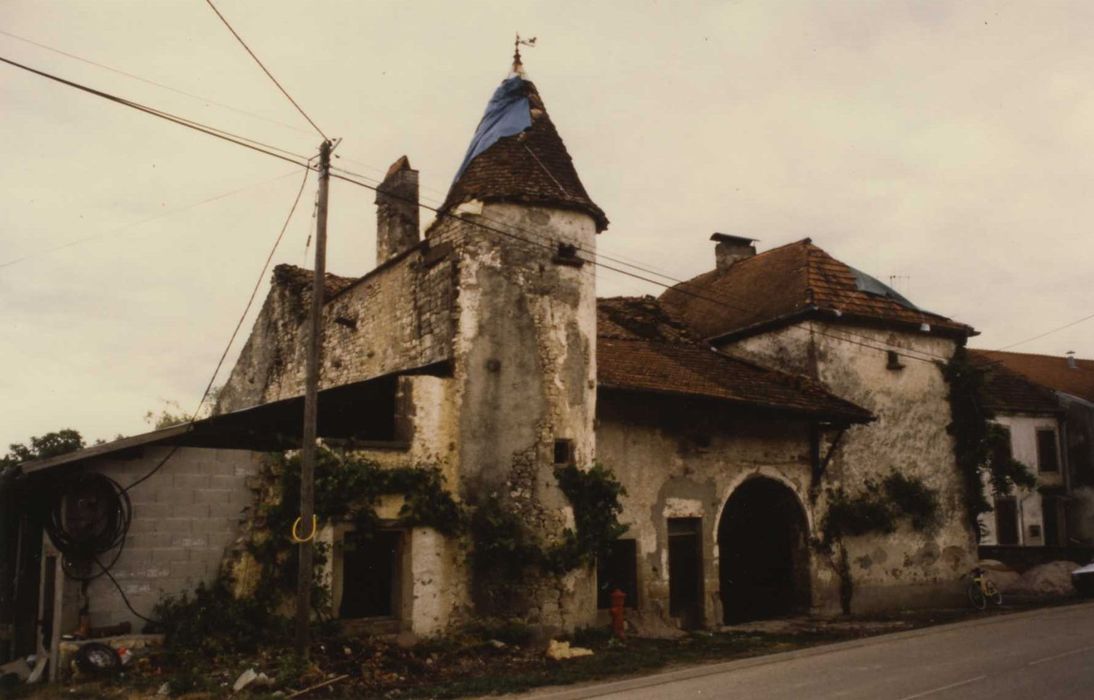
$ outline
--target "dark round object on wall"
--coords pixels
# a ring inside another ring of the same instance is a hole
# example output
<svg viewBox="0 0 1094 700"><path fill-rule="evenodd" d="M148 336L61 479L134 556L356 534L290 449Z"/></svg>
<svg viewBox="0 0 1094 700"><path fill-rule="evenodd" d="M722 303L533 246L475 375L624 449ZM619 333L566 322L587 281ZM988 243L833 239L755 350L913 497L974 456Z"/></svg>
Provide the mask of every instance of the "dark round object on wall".
<svg viewBox="0 0 1094 700"><path fill-rule="evenodd" d="M80 673L88 675L106 675L114 673L121 668L121 660L115 649L105 644L97 642L88 642L79 648L74 657L75 664Z"/></svg>

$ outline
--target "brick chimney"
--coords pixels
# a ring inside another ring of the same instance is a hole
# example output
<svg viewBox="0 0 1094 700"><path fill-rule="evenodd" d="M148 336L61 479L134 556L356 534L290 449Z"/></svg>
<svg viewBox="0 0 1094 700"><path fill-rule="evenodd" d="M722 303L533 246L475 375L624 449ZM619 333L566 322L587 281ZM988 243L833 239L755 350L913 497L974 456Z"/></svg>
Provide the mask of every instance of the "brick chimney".
<svg viewBox="0 0 1094 700"><path fill-rule="evenodd" d="M375 201L377 208L376 264L379 265L407 250L419 242L419 215L418 202L419 194L418 171L411 168L407 157L404 155L391 165L383 181L378 188Z"/></svg>
<svg viewBox="0 0 1094 700"><path fill-rule="evenodd" d="M756 255L756 249L754 245L755 239L719 233L714 233L709 239L717 242L715 250L716 270L726 270L736 262Z"/></svg>

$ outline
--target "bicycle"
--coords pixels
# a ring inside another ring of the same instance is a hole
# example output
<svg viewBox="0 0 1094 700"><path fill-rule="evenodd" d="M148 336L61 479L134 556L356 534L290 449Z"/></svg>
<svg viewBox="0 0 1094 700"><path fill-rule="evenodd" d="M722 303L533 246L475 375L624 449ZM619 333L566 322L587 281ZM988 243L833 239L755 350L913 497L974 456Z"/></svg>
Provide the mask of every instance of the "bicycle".
<svg viewBox="0 0 1094 700"><path fill-rule="evenodd" d="M968 575L970 580L966 590L970 601L975 608L982 610L986 608L988 601L997 606L1002 606L1003 600L1002 594L994 583L985 574L984 570L976 566Z"/></svg>

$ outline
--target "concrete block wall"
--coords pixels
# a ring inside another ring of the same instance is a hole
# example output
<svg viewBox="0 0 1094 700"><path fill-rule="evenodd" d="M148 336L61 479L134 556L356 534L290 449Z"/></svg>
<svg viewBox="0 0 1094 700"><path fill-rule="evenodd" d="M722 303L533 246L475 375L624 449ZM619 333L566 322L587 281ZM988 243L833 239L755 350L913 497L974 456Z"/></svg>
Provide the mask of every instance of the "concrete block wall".
<svg viewBox="0 0 1094 700"><path fill-rule="evenodd" d="M193 590L200 582L211 582L217 577L226 548L237 539L242 510L251 505L252 497L247 478L257 473L263 455L246 451L180 447L158 472L129 492L132 503L132 523L121 555L111 571L138 613L151 618L154 606L162 597ZM129 621L137 631L146 623L128 610L113 583L105 575L91 582L88 591L92 627ZM139 457L132 459L106 458L92 462L86 470L102 473L125 487L148 472L166 456L169 447L145 448ZM65 632L75 625L78 618L78 603L65 602ZM66 589L79 590L79 583L66 579ZM102 557L104 564L113 559L114 552Z"/></svg>

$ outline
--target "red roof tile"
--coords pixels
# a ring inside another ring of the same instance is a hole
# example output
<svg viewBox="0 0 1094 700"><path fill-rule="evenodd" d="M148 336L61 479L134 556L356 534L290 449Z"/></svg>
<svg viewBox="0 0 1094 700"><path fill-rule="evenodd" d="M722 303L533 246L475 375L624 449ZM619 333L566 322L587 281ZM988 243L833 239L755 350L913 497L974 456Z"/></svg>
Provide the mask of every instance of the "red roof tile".
<svg viewBox="0 0 1094 700"><path fill-rule="evenodd" d="M1088 401L1094 401L1094 360L1075 359L1076 368L1070 368L1067 357L997 351L975 350L975 354L985 359L995 362L1035 383L1048 388L1077 396Z"/></svg>
<svg viewBox="0 0 1094 700"><path fill-rule="evenodd" d="M849 321L856 318L915 328L926 322L934 329L940 329L964 336L975 333L972 328L940 315L911 308L892 298L860 290L854 270L812 243L809 238L738 261L727 269L707 272L667 290L660 298L667 310L685 322L704 338L711 338L778 320L791 315L819 312L832 319L839 317Z"/></svg>
<svg viewBox="0 0 1094 700"><path fill-rule="evenodd" d="M971 361L987 371L984 389L984 401L987 407L995 411L1009 412L1054 413L1060 411L1060 405L1052 389L1047 388L1031 381L997 360L993 359L984 351L970 350L969 355Z"/></svg>
<svg viewBox="0 0 1094 700"><path fill-rule="evenodd" d="M652 297L640 298L615 298L598 300L597 376L599 386L610 388L687 395L724 400L756 407L834 417L850 422L866 422L873 419L868 411L829 393L819 384L809 379L774 371L718 353L701 341L696 341L679 323L672 320Z"/></svg>
<svg viewBox="0 0 1094 700"><path fill-rule="evenodd" d="M485 202L499 201L555 207L585 212L595 220L598 232L607 228L608 220L603 211L591 200L579 178L567 149L546 111L533 83L524 81L528 95L532 118L532 126L520 134L502 138L470 162L461 176L452 186L439 212L445 212L466 201L477 200Z"/></svg>

